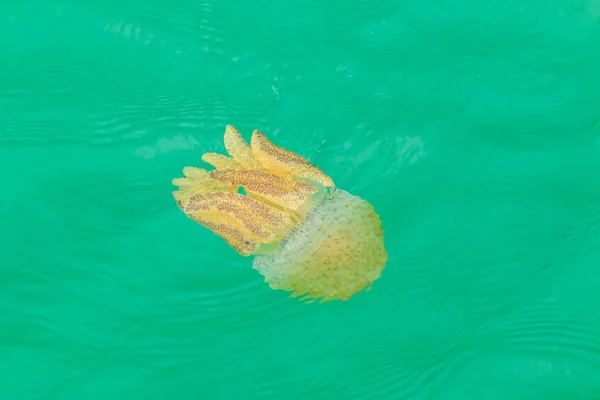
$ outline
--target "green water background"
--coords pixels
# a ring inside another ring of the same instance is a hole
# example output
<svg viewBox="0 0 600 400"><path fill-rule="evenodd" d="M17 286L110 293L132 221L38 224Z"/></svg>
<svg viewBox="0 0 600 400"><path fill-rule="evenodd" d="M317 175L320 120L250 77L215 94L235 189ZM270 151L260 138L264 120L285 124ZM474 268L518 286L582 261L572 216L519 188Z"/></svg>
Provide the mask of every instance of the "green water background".
<svg viewBox="0 0 600 400"><path fill-rule="evenodd" d="M0 12L0 400L68 399L478 399L600 399L600 1L359 1L355 2L203 0L202 1L3 1ZM307 157L332 177L338 186L371 202L383 220L389 264L372 289L345 302L305 305L266 286L247 258L240 257L219 238L186 218L173 203L171 182L188 164L203 167L201 153L224 150L222 140L225 124L234 124L248 140L252 129L261 129L277 144Z"/></svg>

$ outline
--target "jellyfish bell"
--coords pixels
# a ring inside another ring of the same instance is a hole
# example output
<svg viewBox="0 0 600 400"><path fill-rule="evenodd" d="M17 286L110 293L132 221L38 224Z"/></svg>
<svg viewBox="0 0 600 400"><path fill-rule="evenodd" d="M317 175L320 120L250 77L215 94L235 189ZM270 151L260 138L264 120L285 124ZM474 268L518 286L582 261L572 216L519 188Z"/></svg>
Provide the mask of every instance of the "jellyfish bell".
<svg viewBox="0 0 600 400"><path fill-rule="evenodd" d="M300 296L306 301L348 300L352 295L369 288L380 276L387 262L381 222L373 207L368 202L337 187L329 176L301 156L273 144L258 130L253 131L250 146L233 126L226 126L224 141L228 156L215 153L205 153L201 159L214 167L211 171L187 166L183 170L185 177L174 179L172 183L180 188L173 195L179 208L189 217L221 237L242 256L253 256L253 268L259 272L272 289L290 292L292 297ZM242 187L245 194L238 193Z"/></svg>

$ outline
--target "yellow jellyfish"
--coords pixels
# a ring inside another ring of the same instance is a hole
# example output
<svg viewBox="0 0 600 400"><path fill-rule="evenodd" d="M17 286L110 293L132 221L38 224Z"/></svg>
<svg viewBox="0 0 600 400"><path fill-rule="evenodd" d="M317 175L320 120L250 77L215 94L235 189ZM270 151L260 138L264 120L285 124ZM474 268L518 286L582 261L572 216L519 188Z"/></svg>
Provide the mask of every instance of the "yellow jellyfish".
<svg viewBox="0 0 600 400"><path fill-rule="evenodd" d="M232 125L225 128L224 143L229 156L206 152L201 159L216 169L210 171L193 167L186 167L182 170L185 177L172 180L179 189L172 193L178 206L187 216L221 237L242 256L253 256L253 268L261 274L272 289L292 292L290 297L302 296L302 300L313 301L347 300L355 294L365 289L369 290L373 282L380 277L387 261L381 222L372 205L362 199L336 187L331 178L301 156L273 144L258 130L253 131L250 146Z"/></svg>

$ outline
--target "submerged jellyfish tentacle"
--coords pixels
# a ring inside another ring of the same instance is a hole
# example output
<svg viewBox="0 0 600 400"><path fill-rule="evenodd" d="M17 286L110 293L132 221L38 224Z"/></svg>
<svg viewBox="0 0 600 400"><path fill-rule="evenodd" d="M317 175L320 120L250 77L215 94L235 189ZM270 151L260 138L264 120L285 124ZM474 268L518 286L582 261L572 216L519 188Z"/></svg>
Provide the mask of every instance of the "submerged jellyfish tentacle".
<svg viewBox="0 0 600 400"><path fill-rule="evenodd" d="M224 140L229 157L214 153L205 153L201 159L217 168L209 172L200 168L184 167L185 178L176 178L172 182L180 188L173 193L180 209L189 217L221 237L242 256L254 256L253 265L271 288L291 292L290 297L299 297L303 301L315 301L346 300L360 291L370 289L374 281L380 277L387 261L380 218L368 202L341 189L335 187L333 180L317 167L299 155L274 145L260 131L254 131L249 146L234 127L227 125ZM241 187L247 194L237 193Z"/></svg>

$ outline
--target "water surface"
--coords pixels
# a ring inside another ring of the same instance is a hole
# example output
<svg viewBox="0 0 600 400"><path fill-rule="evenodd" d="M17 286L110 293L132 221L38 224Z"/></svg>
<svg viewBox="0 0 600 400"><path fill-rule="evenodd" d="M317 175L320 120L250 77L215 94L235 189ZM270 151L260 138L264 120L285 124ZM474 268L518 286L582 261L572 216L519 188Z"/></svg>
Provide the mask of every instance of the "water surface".
<svg viewBox="0 0 600 400"><path fill-rule="evenodd" d="M600 399L600 74L600 3L596 1L460 1L300 2L180 0L135 2L9 1L0 6L0 193L0 398L8 400L61 399L437 399ZM383 220L390 263L371 291L344 302L306 305L268 288L250 264L215 235L184 217L171 198L171 180L187 165L206 167L199 159L204 151L224 152L222 135L226 124L236 125L248 140L253 129L263 130L275 143L307 157L332 177L338 186L372 202Z"/></svg>

